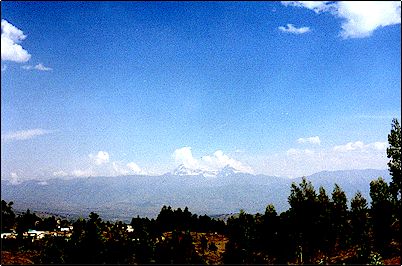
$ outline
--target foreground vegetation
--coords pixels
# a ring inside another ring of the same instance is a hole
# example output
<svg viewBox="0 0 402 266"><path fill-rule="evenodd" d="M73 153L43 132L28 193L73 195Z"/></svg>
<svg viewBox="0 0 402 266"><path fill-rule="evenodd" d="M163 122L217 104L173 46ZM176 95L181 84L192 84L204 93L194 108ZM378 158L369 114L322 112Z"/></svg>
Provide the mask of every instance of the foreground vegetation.
<svg viewBox="0 0 402 266"><path fill-rule="evenodd" d="M15 230L15 238L2 239L2 251L8 251L17 254L29 254L34 263L103 264L146 264L150 263L167 264L216 264L220 263L251 264L256 263L268 264L307 263L328 264L337 263L382 264L393 258L392 264L400 264L401 244L400 222L401 218L401 133L398 121L394 120L388 139L390 146L387 150L392 181L389 185L381 178L370 182L370 203L358 191L348 205L348 200L342 188L335 184L330 196L321 186L317 191L306 178L299 184L292 184L288 199L290 209L278 215L273 205L268 205L264 214L248 214L242 211L236 216L231 217L225 222L213 219L206 215L200 216L191 213L186 206L184 210L163 206L156 219L134 217L129 225L119 222L102 221L96 213L91 213L88 218L74 221L61 220L54 217L41 218L28 211L16 216L10 203L2 201L2 233ZM39 240L26 235L29 229L43 230L47 232L55 232L60 227L72 226L72 234L48 234Z"/></svg>

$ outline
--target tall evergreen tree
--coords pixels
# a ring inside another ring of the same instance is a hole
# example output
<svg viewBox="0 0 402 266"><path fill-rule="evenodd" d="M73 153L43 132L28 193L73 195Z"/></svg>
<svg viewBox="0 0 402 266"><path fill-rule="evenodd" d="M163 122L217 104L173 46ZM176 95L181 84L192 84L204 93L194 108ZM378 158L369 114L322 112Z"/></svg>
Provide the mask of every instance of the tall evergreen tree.
<svg viewBox="0 0 402 266"><path fill-rule="evenodd" d="M392 181L390 183L390 190L393 197L395 209L394 213L396 219L395 224L398 225L395 230L395 235L397 236L399 243L400 253L402 253L402 234L400 228L400 224L402 220L402 163L401 164L402 157L402 153L401 146L402 142L401 131L401 127L397 119L393 119L391 132L388 136L389 147L387 149L387 157L391 159L388 163L389 170L392 177ZM402 260L402 254L401 257Z"/></svg>
<svg viewBox="0 0 402 266"><path fill-rule="evenodd" d="M318 222L316 230L317 232L317 239L320 250L326 257L330 249L329 233L330 229L330 200L324 188L320 186L319 193L317 197L318 209Z"/></svg>
<svg viewBox="0 0 402 266"><path fill-rule="evenodd" d="M402 140L401 133L401 128L397 119L393 119L392 124L392 128L390 133L388 136L389 147L387 149L387 157L391 159L388 163L389 170L392 177L392 181L390 185L391 192L395 199L398 200L400 205L402 197L402 172L401 174L402 169L401 158L402 157L401 152L401 144Z"/></svg>
<svg viewBox="0 0 402 266"><path fill-rule="evenodd" d="M338 247L342 249L346 247L347 241L347 236L348 230L347 225L347 198L345 193L338 184L336 184L332 193L331 206L331 239L335 245L335 247Z"/></svg>
<svg viewBox="0 0 402 266"><path fill-rule="evenodd" d="M359 256L357 263L367 263L367 259L369 255L370 250L369 243L370 239L369 238L369 230L368 209L367 202L359 190L352 199L351 202L351 213L350 213L352 232L351 234L352 244L358 247L359 251Z"/></svg>
<svg viewBox="0 0 402 266"><path fill-rule="evenodd" d="M390 190L388 185L381 177L376 180L370 181L370 196L372 200L371 203L371 212L373 227L374 238L374 242L376 249L380 251L384 255L389 250L388 247L390 241L392 237L391 225L392 221L392 212L393 206L392 204Z"/></svg>
<svg viewBox="0 0 402 266"><path fill-rule="evenodd" d="M298 187L294 182L291 187L291 193L287 200L291 206L290 211L292 224L294 225L294 229L293 233L296 246L297 254L299 263L308 262L312 263L311 259L312 259L315 252L318 249L317 234L316 230L318 222L319 211L316 193L312 184L304 178Z"/></svg>

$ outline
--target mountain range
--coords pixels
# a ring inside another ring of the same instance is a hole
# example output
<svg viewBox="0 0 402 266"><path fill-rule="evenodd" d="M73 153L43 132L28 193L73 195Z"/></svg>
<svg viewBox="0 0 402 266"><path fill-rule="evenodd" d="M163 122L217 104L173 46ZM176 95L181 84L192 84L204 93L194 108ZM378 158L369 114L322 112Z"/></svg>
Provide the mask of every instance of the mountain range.
<svg viewBox="0 0 402 266"><path fill-rule="evenodd" d="M70 179L28 180L18 184L14 184L5 180L1 181L2 200L13 201L15 210L27 210L55 214L73 218L82 217L86 218L91 211L96 212L104 219L130 221L132 217L139 215L155 218L163 205L169 205L175 208L187 206L191 212L200 215L207 214L213 216L224 214L238 213L242 209L249 213L263 213L268 204L274 204L278 213L287 210L289 206L287 200L292 182L299 184L303 177L291 178L243 173L227 165L219 171L205 171L188 169L181 165L172 172L156 176L137 175L131 176L103 177L74 178ZM336 182L345 191L349 202L357 191L361 191L364 197L370 202L369 191L371 181L382 176L387 183L392 179L388 170L380 170L368 169L362 170L322 171L306 177L318 191L319 186L323 186L330 196Z"/></svg>

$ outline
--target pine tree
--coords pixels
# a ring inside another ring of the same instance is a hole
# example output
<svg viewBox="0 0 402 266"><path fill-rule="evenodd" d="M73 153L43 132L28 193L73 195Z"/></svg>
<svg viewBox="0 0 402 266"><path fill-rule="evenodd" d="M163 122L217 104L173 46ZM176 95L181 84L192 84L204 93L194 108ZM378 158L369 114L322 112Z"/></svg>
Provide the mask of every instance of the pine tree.
<svg viewBox="0 0 402 266"><path fill-rule="evenodd" d="M388 251L388 246L392 236L391 226L392 220L392 204L390 190L388 185L381 177L376 180L373 180L370 184L370 196L372 200L371 203L371 212L373 227L374 238L374 242L376 249L380 251L384 257L384 252Z"/></svg>
<svg viewBox="0 0 402 266"><path fill-rule="evenodd" d="M351 202L351 212L350 214L352 231L351 236L352 240L352 244L356 246L360 250L358 251L359 257L357 263L367 263L367 259L370 253L369 240L369 228L368 211L367 202L359 190L352 199Z"/></svg>

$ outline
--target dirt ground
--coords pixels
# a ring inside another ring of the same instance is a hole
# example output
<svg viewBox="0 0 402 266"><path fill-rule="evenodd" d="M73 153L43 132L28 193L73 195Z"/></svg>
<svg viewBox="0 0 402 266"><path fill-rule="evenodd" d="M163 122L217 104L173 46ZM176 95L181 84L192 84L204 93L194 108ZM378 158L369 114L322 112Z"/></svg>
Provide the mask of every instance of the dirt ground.
<svg viewBox="0 0 402 266"><path fill-rule="evenodd" d="M13 252L5 251L1 251L1 265L11 265L16 264L23 265L30 264L34 264L34 263L31 259L32 254L28 253Z"/></svg>

